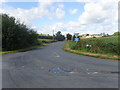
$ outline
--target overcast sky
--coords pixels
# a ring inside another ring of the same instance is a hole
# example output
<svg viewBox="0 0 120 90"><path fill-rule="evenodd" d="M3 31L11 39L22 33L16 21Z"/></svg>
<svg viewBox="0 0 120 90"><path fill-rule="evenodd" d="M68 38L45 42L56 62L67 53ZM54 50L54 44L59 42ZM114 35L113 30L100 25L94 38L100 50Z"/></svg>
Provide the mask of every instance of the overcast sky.
<svg viewBox="0 0 120 90"><path fill-rule="evenodd" d="M77 32L81 34L88 34L86 33L92 34L107 33L112 34L117 31L118 31L118 0L74 0L74 2L69 0L70 1L62 0L44 0L44 2L41 0L39 0L35 2L27 0L27 2L21 2L17 0L15 2L15 0L11 2L4 0L3 0L2 7L0 7L0 13L6 13L10 15L10 16L14 16L17 19L21 21L19 22L23 22L29 27L35 29L39 33L47 34L51 34L51 36L54 29L55 33L58 31L61 31L63 35L64 34L70 33L73 34Z"/></svg>

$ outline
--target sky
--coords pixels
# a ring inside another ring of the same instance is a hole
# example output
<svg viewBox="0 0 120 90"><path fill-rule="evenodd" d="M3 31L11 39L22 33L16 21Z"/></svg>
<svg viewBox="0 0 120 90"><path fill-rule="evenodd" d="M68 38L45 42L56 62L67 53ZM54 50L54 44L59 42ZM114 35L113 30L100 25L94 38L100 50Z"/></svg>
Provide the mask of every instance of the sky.
<svg viewBox="0 0 120 90"><path fill-rule="evenodd" d="M118 0L73 0L75 1L69 0L47 0L41 1L43 0L36 0L36 2L35 2L32 0L28 1L30 0L25 1L25 0L21 1L23 0L12 0L2 0L2 3L0 3L0 9L0 13L5 13L16 18L16 20L18 20L22 23L26 24L28 27L33 29L39 33L40 34L48 34L53 35L53 29L55 34L57 31L61 31L64 35L68 33L72 34L76 33L83 34L97 34L104 33L113 34L113 33L118 31Z"/></svg>

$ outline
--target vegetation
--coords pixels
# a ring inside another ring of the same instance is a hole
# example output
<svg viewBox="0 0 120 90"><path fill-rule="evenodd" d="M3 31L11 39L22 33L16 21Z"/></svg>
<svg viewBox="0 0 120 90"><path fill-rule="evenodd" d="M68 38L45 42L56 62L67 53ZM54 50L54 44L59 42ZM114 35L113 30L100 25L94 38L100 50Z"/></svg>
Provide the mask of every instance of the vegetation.
<svg viewBox="0 0 120 90"><path fill-rule="evenodd" d="M73 50L72 53L73 51L76 52L76 51L82 53L83 55L82 51L83 52L87 52L87 54L85 53L83 54L89 55L93 56L97 57L96 56L113 59L118 59L118 57L120 53L120 47L119 49L120 43L118 43L118 36L115 36L111 37L106 37L96 38L82 39L78 42L77 43L73 41L68 41L67 44L68 46L66 47L70 49L64 49L69 51ZM94 54L89 54L92 53Z"/></svg>
<svg viewBox="0 0 120 90"><path fill-rule="evenodd" d="M39 44L37 39L38 37L38 36L37 32L32 29L29 29L26 25L22 24L18 21L16 21L14 17L10 17L6 14L0 14L0 18L2 15L2 47L3 51L14 50L22 49L27 47L31 47L31 46Z"/></svg>
<svg viewBox="0 0 120 90"><path fill-rule="evenodd" d="M61 41L65 40L65 36L63 35L62 35L61 31L58 31L56 34L55 39L59 41Z"/></svg>
<svg viewBox="0 0 120 90"><path fill-rule="evenodd" d="M47 39L38 39L38 40L40 44L43 43L50 43L57 42L57 40Z"/></svg>
<svg viewBox="0 0 120 90"><path fill-rule="evenodd" d="M29 47L21 49L9 51L6 51L0 52L0 55L8 54L13 53L26 51L30 50L43 46L47 45L51 43L56 42L56 40L44 39L38 39L38 41L39 45L36 45Z"/></svg>
<svg viewBox="0 0 120 90"><path fill-rule="evenodd" d="M77 36L73 35L73 39L72 40L74 41L76 37Z"/></svg>
<svg viewBox="0 0 120 90"><path fill-rule="evenodd" d="M50 39L50 40L54 39L56 41L57 40L58 41L62 41L66 38L64 37L66 36L62 35L61 31L59 31L55 34L57 35L52 36L48 34L49 35L43 34L41 34L37 37L40 39Z"/></svg>
<svg viewBox="0 0 120 90"><path fill-rule="evenodd" d="M72 35L68 33L66 36L67 38L67 40L72 40Z"/></svg>
<svg viewBox="0 0 120 90"><path fill-rule="evenodd" d="M49 35L41 34L38 36L38 38L43 39L53 39L53 36L51 36L48 34Z"/></svg>
<svg viewBox="0 0 120 90"><path fill-rule="evenodd" d="M13 17L11 17L6 14L0 14L0 18L1 16L0 21L1 21L0 25L2 26L2 34L0 34L1 35L0 38L2 38L2 52L1 50L0 54L8 54L17 52L30 50L41 46L48 45L50 43L55 42L58 40L53 40L53 36L41 34L42 35L38 35L37 32L32 29L28 28L25 24L22 24Z"/></svg>
<svg viewBox="0 0 120 90"><path fill-rule="evenodd" d="M116 32L112 35L116 36L120 35L120 32Z"/></svg>
<svg viewBox="0 0 120 90"><path fill-rule="evenodd" d="M118 37L104 37L100 38L95 38L83 39L76 44L75 44L70 48L75 49L86 51L87 51L95 53L109 53L118 55L120 52L120 48L118 48L119 44L118 43Z"/></svg>

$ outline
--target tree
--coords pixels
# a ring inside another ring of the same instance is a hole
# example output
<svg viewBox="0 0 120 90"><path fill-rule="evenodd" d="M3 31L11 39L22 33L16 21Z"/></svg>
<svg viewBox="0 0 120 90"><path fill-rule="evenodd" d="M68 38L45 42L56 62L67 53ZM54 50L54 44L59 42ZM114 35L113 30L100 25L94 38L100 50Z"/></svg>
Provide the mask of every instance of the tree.
<svg viewBox="0 0 120 90"><path fill-rule="evenodd" d="M61 41L65 40L65 36L63 35L62 35L61 31L58 31L56 34L55 39L59 41Z"/></svg>
<svg viewBox="0 0 120 90"><path fill-rule="evenodd" d="M77 36L77 37L74 35L73 34L73 39L72 39L74 42L75 38L78 38L80 41L80 36Z"/></svg>
<svg viewBox="0 0 120 90"><path fill-rule="evenodd" d="M76 36L74 34L73 37L73 42L75 40Z"/></svg>
<svg viewBox="0 0 120 90"><path fill-rule="evenodd" d="M116 36L120 35L120 32L116 32L112 35Z"/></svg>
<svg viewBox="0 0 120 90"><path fill-rule="evenodd" d="M0 14L1 17L2 15L2 49L5 50L13 50L25 48L30 46L38 44L37 37L38 39L38 35L37 32L31 29L27 28L27 27L25 24L21 24L18 20L17 22L14 17L10 17L6 14Z"/></svg>
<svg viewBox="0 0 120 90"><path fill-rule="evenodd" d="M66 36L67 36L67 40L72 40L72 35L68 33Z"/></svg>
<svg viewBox="0 0 120 90"><path fill-rule="evenodd" d="M50 34L47 35L43 34L39 34L38 38L43 39L53 39L53 36L48 35Z"/></svg>

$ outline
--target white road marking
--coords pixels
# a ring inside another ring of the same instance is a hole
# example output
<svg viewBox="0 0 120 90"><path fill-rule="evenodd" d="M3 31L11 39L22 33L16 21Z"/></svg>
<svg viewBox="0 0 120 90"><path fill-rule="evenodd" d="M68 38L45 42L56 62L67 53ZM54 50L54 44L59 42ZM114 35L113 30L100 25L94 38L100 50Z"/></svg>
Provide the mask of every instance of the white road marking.
<svg viewBox="0 0 120 90"><path fill-rule="evenodd" d="M22 66L23 69L25 66Z"/></svg>
<svg viewBox="0 0 120 90"><path fill-rule="evenodd" d="M97 74L99 72L93 72L93 74Z"/></svg>
<svg viewBox="0 0 120 90"><path fill-rule="evenodd" d="M86 73L89 74L91 73Z"/></svg>
<svg viewBox="0 0 120 90"><path fill-rule="evenodd" d="M58 58L60 57L55 51L54 54L55 52L55 57L59 57Z"/></svg>
<svg viewBox="0 0 120 90"><path fill-rule="evenodd" d="M59 57L61 56L57 56L55 57Z"/></svg>
<svg viewBox="0 0 120 90"><path fill-rule="evenodd" d="M76 73L74 72L68 72L71 74Z"/></svg>
<svg viewBox="0 0 120 90"><path fill-rule="evenodd" d="M87 72L87 74L92 74L93 75L94 74L98 74L98 72Z"/></svg>

